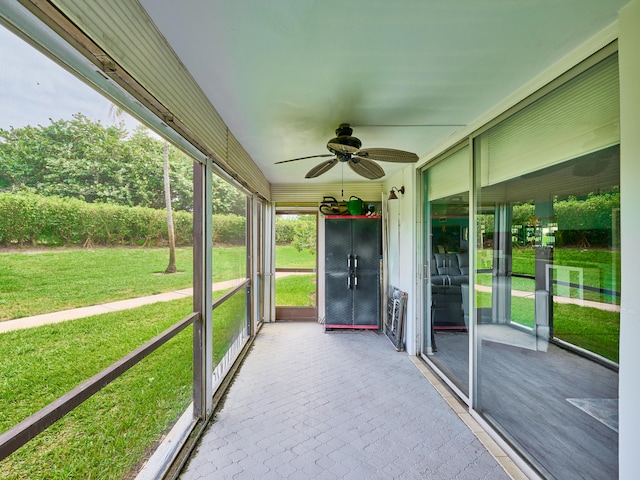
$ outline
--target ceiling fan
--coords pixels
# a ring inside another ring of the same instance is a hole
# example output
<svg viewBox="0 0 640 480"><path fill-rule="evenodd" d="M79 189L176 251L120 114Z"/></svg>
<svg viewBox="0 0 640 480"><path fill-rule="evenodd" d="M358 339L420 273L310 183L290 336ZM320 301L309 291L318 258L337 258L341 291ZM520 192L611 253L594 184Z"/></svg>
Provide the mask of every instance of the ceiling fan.
<svg viewBox="0 0 640 480"><path fill-rule="evenodd" d="M381 148L373 148L361 149L362 142L357 138L352 136L353 131L350 124L339 124L335 131L336 137L328 141L327 148L331 153L310 156L276 162L277 164L319 157L335 157L321 163L313 168L306 174L305 178L315 178L325 173L340 162L347 162L354 172L368 179L379 179L385 175L384 170L375 162L379 161L399 163L414 163L419 159L416 154L400 150Z"/></svg>

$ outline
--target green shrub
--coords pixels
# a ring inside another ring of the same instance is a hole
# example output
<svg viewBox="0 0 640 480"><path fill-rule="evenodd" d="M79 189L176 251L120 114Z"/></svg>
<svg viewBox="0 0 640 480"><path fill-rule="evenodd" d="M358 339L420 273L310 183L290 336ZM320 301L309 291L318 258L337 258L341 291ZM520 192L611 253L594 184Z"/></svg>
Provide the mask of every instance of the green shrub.
<svg viewBox="0 0 640 480"><path fill-rule="evenodd" d="M294 245L298 248L305 249L315 248L316 216L314 215L305 214L293 217L286 217L280 216L276 217L275 233L276 239L276 245Z"/></svg>
<svg viewBox="0 0 640 480"><path fill-rule="evenodd" d="M26 244L55 246L62 245L80 245L85 247L123 245L160 245L167 241L166 211L141 207L129 207L100 203L88 203L73 198L47 197L28 192L18 194L0 193L0 245L22 245ZM174 213L174 225L177 245L189 245L192 241L192 213L179 211Z"/></svg>
<svg viewBox="0 0 640 480"><path fill-rule="evenodd" d="M290 245L293 241L295 233L295 228L297 220L291 219L285 219L277 216L275 224L275 233L276 245Z"/></svg>
<svg viewBox="0 0 640 480"><path fill-rule="evenodd" d="M213 242L214 245L244 245L246 242L246 217L233 214L217 214L212 216Z"/></svg>
<svg viewBox="0 0 640 480"><path fill-rule="evenodd" d="M295 226L292 244L298 251L307 250L313 254L315 254L316 246L316 226L315 222L303 220L298 220Z"/></svg>

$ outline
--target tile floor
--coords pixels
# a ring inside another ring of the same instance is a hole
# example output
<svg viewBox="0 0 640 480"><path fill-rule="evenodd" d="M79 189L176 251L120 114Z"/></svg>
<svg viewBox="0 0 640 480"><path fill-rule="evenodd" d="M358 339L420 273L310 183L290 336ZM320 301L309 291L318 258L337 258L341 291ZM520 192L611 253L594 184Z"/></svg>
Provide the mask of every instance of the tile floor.
<svg viewBox="0 0 640 480"><path fill-rule="evenodd" d="M335 331L324 333L322 326L316 323L289 322L264 325L215 419L208 427L181 475L182 480L209 479L482 479L496 480L525 477L516 468L502 467L496 458L505 463L499 452L495 457L463 421L464 409L456 412L426 378L419 365L404 353L398 353L384 335L370 331Z"/></svg>

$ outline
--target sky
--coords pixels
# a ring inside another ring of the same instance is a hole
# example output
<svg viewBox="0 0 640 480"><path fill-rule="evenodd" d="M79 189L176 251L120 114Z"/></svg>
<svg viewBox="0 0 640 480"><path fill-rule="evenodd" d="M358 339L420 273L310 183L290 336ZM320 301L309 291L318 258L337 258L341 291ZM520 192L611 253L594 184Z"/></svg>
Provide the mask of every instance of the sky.
<svg viewBox="0 0 640 480"><path fill-rule="evenodd" d="M0 128L5 129L39 125L46 126L50 124L50 120L71 119L73 114L81 113L91 120L100 122L107 125L124 121L127 129L131 132L138 122L127 114L115 122L109 118L109 112L112 102L107 99L22 40L0 24L0 101Z"/></svg>

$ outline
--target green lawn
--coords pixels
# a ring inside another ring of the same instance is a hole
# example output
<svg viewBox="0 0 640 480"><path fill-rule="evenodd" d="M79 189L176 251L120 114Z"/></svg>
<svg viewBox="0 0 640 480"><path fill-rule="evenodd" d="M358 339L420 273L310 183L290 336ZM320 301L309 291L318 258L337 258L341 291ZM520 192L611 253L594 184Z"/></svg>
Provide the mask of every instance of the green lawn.
<svg viewBox="0 0 640 480"><path fill-rule="evenodd" d="M581 249L559 248L554 251L554 266L576 267L581 268L583 285L608 290L620 291L621 280L620 263L620 252L600 249ZM518 274L535 275L535 252L533 248L512 249L512 272ZM583 299L609 303L620 303L619 297L586 290L583 290ZM492 250L481 250L478 254L478 268L483 269L491 268L492 260ZM512 277L513 290L534 291L534 283L530 280ZM485 285L491 285L491 274L479 274L477 279L478 283ZM578 283L578 275L574 272L570 280L574 283Z"/></svg>
<svg viewBox="0 0 640 480"><path fill-rule="evenodd" d="M619 345L619 314L589 307L554 303L554 336L617 362ZM559 248L554 251L554 265L581 268L583 285L608 290L620 290L620 252L598 249L581 249ZM534 300L530 298L522 298L513 296L511 300L511 321L530 327L534 327ZM535 275L535 251L531 248L513 249L512 256L512 272L531 275ZM597 302L619 304L619 297L586 290L582 290L583 299ZM512 277L512 289L531 293L535 292L535 282L531 279ZM491 268L493 250L481 250L478 254L478 268ZM477 296L478 307L491 307L491 294L479 292ZM492 286L492 275L488 273L476 275L476 282L481 285ZM580 293L578 289L572 287L566 296L576 298ZM579 283L575 272L570 279L574 283ZM555 295L559 292L557 284L554 288Z"/></svg>
<svg viewBox="0 0 640 480"><path fill-rule="evenodd" d="M104 389L10 456L0 464L0 479L46 478L50 479L125 478L184 411L191 401L193 368L192 347L192 328L189 327ZM191 312L191 300L186 298L77 320L0 334L0 429L5 431L150 339ZM213 365L217 365L246 322L246 300L242 290L213 311ZM216 292L216 298L225 292Z"/></svg>
<svg viewBox="0 0 640 480"><path fill-rule="evenodd" d="M168 249L131 248L109 249L56 249L39 253L0 253L0 321L150 295L192 287L193 257L191 248L177 249L177 266L180 273L172 275L162 274L168 263ZM213 282L245 277L246 272L246 251L244 247L213 248ZM298 252L294 247L280 246L275 250L278 261L301 268L315 268L315 256L306 251Z"/></svg>
<svg viewBox="0 0 640 480"><path fill-rule="evenodd" d="M293 275L276 279L275 284L275 297L276 305L283 306L312 306L316 305L316 274L311 274L307 275ZM316 262L316 255L307 250L299 251L294 246L276 246L276 268L305 268L314 269L317 267Z"/></svg>
<svg viewBox="0 0 640 480"><path fill-rule="evenodd" d="M189 328L0 464L0 478L16 479L31 478L125 478L191 402L192 374L192 332ZM0 334L0 429L4 431L128 353L191 312L191 298L35 328ZM179 249L177 257L179 275L161 275L168 260L167 249L115 249L73 250L58 249L42 253L0 253L0 320L142 296L190 287L192 283L192 249ZM555 331L559 337L617 361L618 315L570 305L555 305ZM214 310L214 364L218 362L245 323L245 292L240 292ZM284 296L277 301L297 305L314 305L315 274L280 278L276 283ZM243 247L213 249L214 282L243 276L246 252ZM277 247L278 267L315 268L315 257L308 252L299 252L292 247ZM532 300L514 299L513 314L531 318ZM479 294L478 306L490 306L490 294ZM525 282L514 279L514 288L526 288ZM610 258L593 261L606 265Z"/></svg>
<svg viewBox="0 0 640 480"><path fill-rule="evenodd" d="M293 275L277 279L276 282L276 305L283 306L316 306L316 274L310 274L308 275Z"/></svg>
<svg viewBox="0 0 640 480"><path fill-rule="evenodd" d="M316 255L307 250L299 251L294 246L276 246L276 268L316 268Z"/></svg>
<svg viewBox="0 0 640 480"><path fill-rule="evenodd" d="M190 404L192 392L192 329L188 328L114 382L0 463L0 478L16 479L37 478L127 478L130 472ZM193 299L186 298L77 320L0 334L0 431L5 431L138 347L191 312ZM5 253L0 255L0 319L7 319L190 287L192 283L192 250L183 248L177 252L179 275L162 275L168 259L167 249L118 249L56 250L38 253ZM215 367L246 323L246 299L244 289L213 310L213 361ZM245 250L236 247L214 249L214 282L244 275ZM214 292L215 299L226 292Z"/></svg>
<svg viewBox="0 0 640 480"><path fill-rule="evenodd" d="M178 249L176 254L178 274L166 275L162 274L168 263L168 249L119 248L115 249L61 249L40 253L0 253L0 321L51 312L81 307L187 288L192 286L192 252L190 248Z"/></svg>
<svg viewBox="0 0 640 480"><path fill-rule="evenodd" d="M188 328L62 419L0 463L0 479L46 478L51 479L126 478L130 471L161 436L184 411L191 401L192 379L192 329ZM6 430L147 341L191 312L191 301L187 298L179 300L24 330L11 331L0 335L0 431Z"/></svg>

